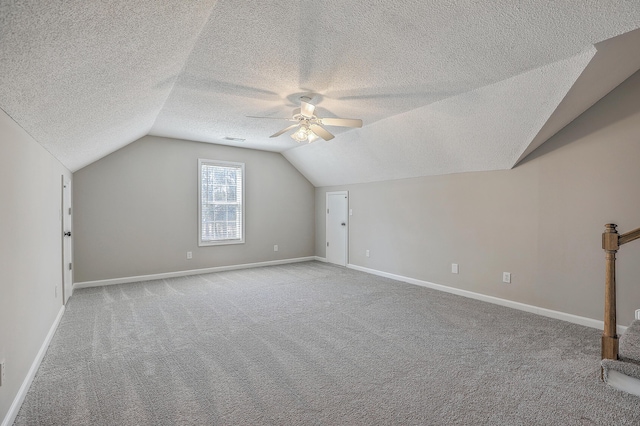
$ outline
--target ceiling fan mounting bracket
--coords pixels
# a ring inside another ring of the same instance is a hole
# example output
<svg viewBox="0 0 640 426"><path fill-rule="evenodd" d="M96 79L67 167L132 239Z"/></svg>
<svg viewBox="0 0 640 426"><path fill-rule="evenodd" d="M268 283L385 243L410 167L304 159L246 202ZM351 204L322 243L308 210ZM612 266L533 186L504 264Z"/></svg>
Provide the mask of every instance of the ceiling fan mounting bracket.
<svg viewBox="0 0 640 426"><path fill-rule="evenodd" d="M301 124L321 124L321 121L314 115L311 117L306 117L301 114L294 114L291 121L298 121L300 125Z"/></svg>

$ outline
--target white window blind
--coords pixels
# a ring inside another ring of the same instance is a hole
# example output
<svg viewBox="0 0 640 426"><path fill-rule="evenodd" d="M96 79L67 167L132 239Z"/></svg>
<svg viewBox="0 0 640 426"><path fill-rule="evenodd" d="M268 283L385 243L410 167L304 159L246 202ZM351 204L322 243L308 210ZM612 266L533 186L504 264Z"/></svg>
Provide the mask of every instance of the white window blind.
<svg viewBox="0 0 640 426"><path fill-rule="evenodd" d="M199 245L210 245L244 243L244 164L200 159L199 164Z"/></svg>

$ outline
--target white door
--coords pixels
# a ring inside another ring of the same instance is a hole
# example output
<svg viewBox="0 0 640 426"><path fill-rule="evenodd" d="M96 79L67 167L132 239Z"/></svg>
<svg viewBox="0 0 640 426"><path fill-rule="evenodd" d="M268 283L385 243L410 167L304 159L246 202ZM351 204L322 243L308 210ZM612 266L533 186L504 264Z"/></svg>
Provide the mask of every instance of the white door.
<svg viewBox="0 0 640 426"><path fill-rule="evenodd" d="M71 221L71 182L63 177L62 211L63 253L63 303L66 304L73 291L72 280L72 250Z"/></svg>
<svg viewBox="0 0 640 426"><path fill-rule="evenodd" d="M327 192L326 197L327 212L326 217L326 259L328 262L346 266L348 253L348 191L340 191L338 192Z"/></svg>

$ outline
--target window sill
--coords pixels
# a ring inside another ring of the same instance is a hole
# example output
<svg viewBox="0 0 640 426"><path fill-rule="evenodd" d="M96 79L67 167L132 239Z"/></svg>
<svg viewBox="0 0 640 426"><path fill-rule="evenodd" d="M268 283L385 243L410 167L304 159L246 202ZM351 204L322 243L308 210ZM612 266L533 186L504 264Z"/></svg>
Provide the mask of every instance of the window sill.
<svg viewBox="0 0 640 426"><path fill-rule="evenodd" d="M243 240L226 240L222 241L216 241L206 242L200 241L198 245L200 247L214 246L229 245L239 244L243 244L246 242Z"/></svg>

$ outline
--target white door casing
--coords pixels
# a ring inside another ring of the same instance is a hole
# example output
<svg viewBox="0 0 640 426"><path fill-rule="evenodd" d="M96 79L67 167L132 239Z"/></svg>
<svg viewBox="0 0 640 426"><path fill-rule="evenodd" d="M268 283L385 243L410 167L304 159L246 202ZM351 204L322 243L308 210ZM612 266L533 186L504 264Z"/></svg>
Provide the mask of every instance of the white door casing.
<svg viewBox="0 0 640 426"><path fill-rule="evenodd" d="M63 270L63 303L66 304L71 295L73 290L72 251L72 238L71 231L72 227L71 204L71 182L63 176L62 201L62 210L63 254L62 264Z"/></svg>
<svg viewBox="0 0 640 426"><path fill-rule="evenodd" d="M348 262L348 191L338 191L334 192L327 192L326 197L326 260L331 263L346 266Z"/></svg>

